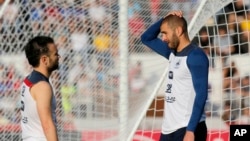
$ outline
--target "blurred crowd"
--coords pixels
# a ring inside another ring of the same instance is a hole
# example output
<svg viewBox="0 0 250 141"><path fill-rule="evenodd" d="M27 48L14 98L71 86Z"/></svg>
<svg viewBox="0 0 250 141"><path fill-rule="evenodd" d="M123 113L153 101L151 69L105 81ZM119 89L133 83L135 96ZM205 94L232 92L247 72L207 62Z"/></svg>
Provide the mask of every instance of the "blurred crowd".
<svg viewBox="0 0 250 141"><path fill-rule="evenodd" d="M59 109L58 113L68 117L86 117L91 116L108 117L117 116L117 104L119 77L118 72L119 62L117 62L119 56L118 39L118 12L119 8L118 4L118 0L87 0L83 1L79 0L44 0L16 0L18 1L11 0L7 6L3 15L0 19L0 37L1 41L0 48L0 52L1 56L8 55L23 55L23 48L30 38L36 35L45 35L53 37L58 47L59 53L61 57L61 63L59 71L54 73L51 80L55 87L55 92L58 98ZM149 52L146 48L142 47L139 37L145 28L145 23L151 23L151 15L143 18L142 14L150 14L151 12L149 3L133 1L129 1L128 15L129 37L129 53L138 53ZM18 102L18 89L19 85L15 86L16 92L13 92L14 83L21 81L30 70L27 64L25 64L25 71L19 72L9 64L1 61L1 68L5 71L13 70L13 77L7 77L5 72L1 74L1 90L0 102L5 100L2 98L9 99L8 105L11 102L11 96ZM10 119L13 113L7 113L5 108L1 106L5 118ZM134 85L135 81L132 77L138 78L139 74L131 73L131 79ZM96 115L87 115L87 109ZM140 90L130 90L136 93L143 92ZM0 0L0 7L3 6L4 0ZM102 106L105 102L107 107ZM14 67L17 61L13 63ZM156 0L151 2L157 3ZM151 9L155 9L154 5ZM85 97L83 102L82 97Z"/></svg>
<svg viewBox="0 0 250 141"><path fill-rule="evenodd" d="M119 9L118 0L30 0L11 0L4 14L0 19L0 55L13 54L23 54L23 46L30 38L36 35L47 35L53 37L58 46L60 56L62 56L60 69L52 75L51 80L55 87L55 92L58 99L58 106L60 107L58 113L61 117L65 116L69 119L71 117L90 117L94 116L105 117L116 117L118 109L117 104L119 89L119 76L117 70L120 64L117 61L119 57L118 36L119 32L118 25L118 13ZM230 4L218 12L213 19L213 26L209 26L203 27L193 41L201 46L207 54L211 63L210 68L212 70L217 68L215 60L221 59L223 76L223 87L221 88L224 94L224 105L217 105L209 102L207 108L209 115L218 116L231 124L240 120L246 117L248 124L250 124L249 115L250 100L249 89L250 82L249 75L240 74L238 66L230 58L231 55L243 55L249 53L250 35L250 7L249 3L243 3L243 0L239 0ZM200 0L192 0L192 4L186 0L181 0L181 3L171 0L149 0L149 2L132 0L129 0L128 6L129 52L131 54L152 52L148 48L143 47L139 39L141 34L151 23L164 16L169 11L173 9L182 9L187 19L191 18L195 10L190 8ZM9 122L13 123L17 123L19 119L18 114L11 114L5 111L9 110L7 105L11 102L16 112L18 112L18 102L13 105L13 101L18 101L20 84L25 74L15 70L14 66L0 62L0 124ZM134 63L130 63L129 70L129 89L132 94L142 94L149 84L148 80L144 77L142 68L143 62L139 61ZM4 0L0 0L0 8L3 4ZM220 108L223 108L224 113L220 113ZM93 112L88 116L88 110ZM105 107L101 104L105 102Z"/></svg>
<svg viewBox="0 0 250 141"><path fill-rule="evenodd" d="M222 102L224 103L219 102L219 104L212 103L208 103L207 106L208 116L216 116L221 118L228 124L250 124L250 72L244 73L240 70L247 66L240 66L234 58L234 56L244 56L249 57L250 41L250 5L249 1L238 0L229 4L225 7L216 13L216 14L200 31L198 35L194 38L193 42L199 44L204 50L207 54L210 60L210 68L211 72L216 70L222 72L222 84L220 92L222 93ZM213 89L212 85L211 85L209 92L211 93ZM216 66L218 61L220 62L221 66Z"/></svg>

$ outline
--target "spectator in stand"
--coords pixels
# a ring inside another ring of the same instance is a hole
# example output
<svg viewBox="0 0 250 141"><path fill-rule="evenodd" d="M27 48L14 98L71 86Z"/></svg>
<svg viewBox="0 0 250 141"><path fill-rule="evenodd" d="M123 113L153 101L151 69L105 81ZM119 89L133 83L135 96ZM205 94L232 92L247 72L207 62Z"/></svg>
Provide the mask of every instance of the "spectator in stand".
<svg viewBox="0 0 250 141"><path fill-rule="evenodd" d="M140 4L138 2L134 1L132 1L130 0L128 4L128 19L132 18L133 17L135 13L139 13L142 9Z"/></svg>
<svg viewBox="0 0 250 141"><path fill-rule="evenodd" d="M130 42L130 46L131 45L129 49L132 52L141 52L143 51L136 48L140 41L139 38L141 34L145 29L145 24L143 19L141 18L139 13L137 12L136 11L130 19L129 18L128 24L129 28L129 32L130 38L129 37Z"/></svg>
<svg viewBox="0 0 250 141"><path fill-rule="evenodd" d="M5 70L5 65L0 62L0 77L3 77Z"/></svg>
<svg viewBox="0 0 250 141"><path fill-rule="evenodd" d="M236 0L238 1L234 1L226 6L226 7L222 9L216 14L217 16L217 24L227 24L228 26L228 34L232 37L234 46L234 54L237 53L244 53L246 52L245 49L241 49L245 47L244 46L241 40L243 39L239 36L242 36L240 28L240 23L244 18L245 20L245 12L248 8L248 6L244 4L243 0Z"/></svg>
<svg viewBox="0 0 250 141"><path fill-rule="evenodd" d="M76 83L77 92L77 96L79 99L79 100L83 97L87 98L91 97L91 92L90 85L91 87L90 79L91 81L89 74L83 73L81 73L81 75L80 73Z"/></svg>
<svg viewBox="0 0 250 141"><path fill-rule="evenodd" d="M11 97L15 94L11 93L13 92L13 84L14 70L15 70L13 65L9 65L11 66L5 67L5 71L1 79L3 80L3 86L2 84L4 92L5 93L3 93L5 97Z"/></svg>
<svg viewBox="0 0 250 141"><path fill-rule="evenodd" d="M5 10L3 16L3 26L7 29L5 30L9 29L9 26L13 26L14 27L16 23L15 24L17 16L19 11L19 9L18 4L17 6L14 2L14 0L10 0L10 1Z"/></svg>
<svg viewBox="0 0 250 141"><path fill-rule="evenodd" d="M226 65L222 68L223 76L223 90L225 90L225 92L229 92L229 93L231 92L232 84L236 83L236 80L238 80L240 75L239 69L236 65L235 61L228 62L230 61L228 59Z"/></svg>
<svg viewBox="0 0 250 141"><path fill-rule="evenodd" d="M223 113L221 117L224 122L228 125L235 124L235 120L237 119L237 113L236 115L233 111L234 107L233 109L234 106L232 101L231 100L227 100L224 102L223 109Z"/></svg>
<svg viewBox="0 0 250 141"><path fill-rule="evenodd" d="M245 43L241 43L245 41L241 38L239 37L243 35L242 32L242 30L240 28L240 24L241 22L238 17L235 13L236 12L232 12L227 14L227 20L225 24L227 24L228 28L228 33L232 36L233 40L233 42L235 50L234 54L246 53Z"/></svg>
<svg viewBox="0 0 250 141"><path fill-rule="evenodd" d="M80 60L80 57L79 60L77 60L75 59L73 63L70 63L71 65L68 70L65 71L68 71L68 81L71 85L72 84L76 83L76 81L79 77L80 72L78 71L85 72L86 70L86 68L84 63L82 63L84 62Z"/></svg>
<svg viewBox="0 0 250 141"><path fill-rule="evenodd" d="M250 9L249 9L246 14L248 14L245 16L247 17L243 19L240 24L240 28L242 32L240 39L240 49L242 53L248 53L250 48Z"/></svg>
<svg viewBox="0 0 250 141"><path fill-rule="evenodd" d="M224 66L228 57L234 53L235 49L233 45L233 40L230 34L228 34L227 27L224 25L219 25L218 28L218 32L216 36L214 37L213 44L216 51L216 55L217 54L222 57L222 62L223 66Z"/></svg>
<svg viewBox="0 0 250 141"><path fill-rule="evenodd" d="M142 69L142 65L141 61L138 60L138 62L137 60L135 66L132 66L129 70L129 80L128 78L130 84L131 82L131 80L137 75L141 73Z"/></svg>
<svg viewBox="0 0 250 141"><path fill-rule="evenodd" d="M30 15L31 21L33 28L31 28L35 31L34 32L36 32L36 30L40 28L41 24L41 22L44 18L43 12L44 13L45 4L43 4L41 0L37 0L37 1L32 2L35 3L30 6L33 6L29 9L31 9L29 13Z"/></svg>
<svg viewBox="0 0 250 141"><path fill-rule="evenodd" d="M60 18L60 14L58 6L53 1L49 0L47 0L46 4L47 3L45 8L44 9L45 15L44 15L46 19L52 22L55 22L60 19L57 18Z"/></svg>
<svg viewBox="0 0 250 141"><path fill-rule="evenodd" d="M142 69L142 63L141 61L137 61L135 66L130 69L129 72L129 82L130 86L129 87L131 92L135 94L137 94L142 93L145 89L146 81L144 77L143 78Z"/></svg>
<svg viewBox="0 0 250 141"><path fill-rule="evenodd" d="M17 6L14 2L14 0L10 0L10 1L5 11L4 12L4 18L8 24L14 24L15 22L15 18L16 20L19 10L18 4Z"/></svg>
<svg viewBox="0 0 250 141"><path fill-rule="evenodd" d="M105 23L105 19L107 19L108 15L107 17L108 13L107 15L107 9L101 4L100 0L93 0L90 4L89 6L88 13L89 16L91 21L93 22L92 24L94 25L92 25L95 29L95 27L99 27L101 25Z"/></svg>
<svg viewBox="0 0 250 141"><path fill-rule="evenodd" d="M240 86L240 74L239 70L234 61L228 62L225 68L223 68L223 90L224 94L223 96L226 101L224 107L225 110L222 116L222 117L227 124L233 124L240 113L241 104L242 96L242 92Z"/></svg>
<svg viewBox="0 0 250 141"><path fill-rule="evenodd" d="M196 43L197 44L202 48L203 48L204 52L206 53L209 59L210 64L210 68L214 68L215 66L215 60L214 62L215 53L214 48L211 43L212 42L212 38L209 35L209 31L207 30L210 30L205 27L202 27L200 31L199 30L199 34L197 38L196 36L192 42Z"/></svg>
<svg viewBox="0 0 250 141"><path fill-rule="evenodd" d="M0 126L2 126L8 124L10 122L6 116L5 113L3 109L0 109Z"/></svg>
<svg viewBox="0 0 250 141"><path fill-rule="evenodd" d="M19 124L21 119L20 110L22 109L18 108L16 108L15 107L14 112L11 116L10 118L10 122L13 123Z"/></svg>
<svg viewBox="0 0 250 141"><path fill-rule="evenodd" d="M119 47L119 30L113 30L111 36L112 40L110 50L111 48L112 56L113 60L119 60L115 58L119 58L119 50L120 52Z"/></svg>
<svg viewBox="0 0 250 141"><path fill-rule="evenodd" d="M101 26L97 32L96 30L96 35L93 39L93 45L95 49L98 61L98 62L103 64L103 68L105 71L110 70L110 69L113 65L112 54L111 56L112 39L110 33L111 33L111 29L110 24L111 26L111 21L108 19L106 19L104 23L105 24Z"/></svg>
<svg viewBox="0 0 250 141"><path fill-rule="evenodd" d="M0 101L5 95L5 88L6 90L5 85L5 80L2 80L2 76L1 75L0 86Z"/></svg>
<svg viewBox="0 0 250 141"><path fill-rule="evenodd" d="M69 23L70 31L70 39L72 47L73 50L76 55L84 56L88 56L86 54L88 50L89 46L90 48L89 41L89 36L87 32L87 28L88 29L84 23L84 21L80 20L75 18L74 20Z"/></svg>
<svg viewBox="0 0 250 141"><path fill-rule="evenodd" d="M249 75L245 75L247 76L243 76L241 80L241 89L242 95L241 93L243 101L241 102L243 103L245 107L250 107L250 93L249 95L250 89L250 79Z"/></svg>
<svg viewBox="0 0 250 141"><path fill-rule="evenodd" d="M94 108L94 104L95 105L93 101L93 89L91 89L92 85L92 74L84 72L83 72L79 74L76 83L76 95L74 96L74 100L73 111L74 117L81 118L82 118L93 115L91 110L95 109ZM84 97L84 99L81 98Z"/></svg>
<svg viewBox="0 0 250 141"><path fill-rule="evenodd" d="M247 96L250 90L250 79L249 75L245 75L247 76L243 76L241 80L241 89L243 93L244 97L246 94Z"/></svg>
<svg viewBox="0 0 250 141"><path fill-rule="evenodd" d="M248 9L248 6L244 4L244 0L234 0L233 2L229 4L225 7L225 11L226 13L230 13L231 12L236 13L238 20L240 20L240 21L245 18L245 10Z"/></svg>
<svg viewBox="0 0 250 141"><path fill-rule="evenodd" d="M235 15L235 19L237 19L237 21L241 21L239 20L242 19L245 15L245 10L248 8L246 7L248 6L244 5L243 0L236 0L232 2L226 6L218 12L217 12L216 16L217 14L217 23L220 24L227 23L228 19L229 19L228 14L231 15ZM226 15L228 16L225 16Z"/></svg>
<svg viewBox="0 0 250 141"><path fill-rule="evenodd" d="M96 81L95 85L98 90L102 89L105 81L105 71L103 62L101 62L100 59L97 63L97 66L94 79L96 80Z"/></svg>
<svg viewBox="0 0 250 141"><path fill-rule="evenodd" d="M68 118L69 123L71 122L72 118L72 110L74 102L72 101L72 97L74 96L76 92L76 88L73 83L70 83L66 82L66 84L63 84L60 90L61 95L62 99L62 109L63 107L65 117Z"/></svg>
<svg viewBox="0 0 250 141"><path fill-rule="evenodd" d="M156 22L157 18L158 20L160 6L162 2L162 0L150 0L150 6L151 16L151 20L152 22Z"/></svg>
<svg viewBox="0 0 250 141"><path fill-rule="evenodd" d="M250 107L242 107L241 110L241 114L236 120L235 124L249 125L250 123Z"/></svg>

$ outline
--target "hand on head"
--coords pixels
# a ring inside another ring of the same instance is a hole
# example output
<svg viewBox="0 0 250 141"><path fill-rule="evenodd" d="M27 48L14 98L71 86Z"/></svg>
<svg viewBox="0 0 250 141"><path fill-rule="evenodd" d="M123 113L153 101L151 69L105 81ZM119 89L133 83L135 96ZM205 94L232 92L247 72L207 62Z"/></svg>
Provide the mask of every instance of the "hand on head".
<svg viewBox="0 0 250 141"><path fill-rule="evenodd" d="M175 16L182 17L183 16L183 12L180 10L172 10L174 11L170 11L166 16L173 15L177 15Z"/></svg>

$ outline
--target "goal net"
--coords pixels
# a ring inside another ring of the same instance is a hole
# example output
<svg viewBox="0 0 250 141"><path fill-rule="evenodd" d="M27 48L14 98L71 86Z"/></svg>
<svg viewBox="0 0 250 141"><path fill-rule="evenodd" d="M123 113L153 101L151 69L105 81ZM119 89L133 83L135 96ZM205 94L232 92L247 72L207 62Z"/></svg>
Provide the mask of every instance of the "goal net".
<svg viewBox="0 0 250 141"><path fill-rule="evenodd" d="M130 140L137 141L157 141L160 134L163 111L165 84L164 80L168 62L163 58L150 50L141 43L140 36L146 28L170 11L176 9L181 9L189 24L189 31L192 42L199 44L207 54L210 60L209 91L209 98L206 106L208 131L208 141L223 140L229 140L229 124L250 124L249 74L250 70L249 54L250 40L250 4L248 0L132 0L125 1L121 0L7 0L0 0L0 94L0 140L6 140L21 141L19 102L20 94L19 88L23 78L32 70L25 58L23 49L28 40L37 35L46 35L54 38L61 56L60 70L53 72L50 80L54 87L54 92L57 98L58 131L60 140L81 141L125 141Z"/></svg>

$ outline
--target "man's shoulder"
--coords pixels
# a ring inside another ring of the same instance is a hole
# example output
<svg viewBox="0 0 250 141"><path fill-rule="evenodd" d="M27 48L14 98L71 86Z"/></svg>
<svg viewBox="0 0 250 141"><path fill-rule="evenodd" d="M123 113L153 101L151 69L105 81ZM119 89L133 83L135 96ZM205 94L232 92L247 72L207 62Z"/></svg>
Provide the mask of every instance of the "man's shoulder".
<svg viewBox="0 0 250 141"><path fill-rule="evenodd" d="M50 83L49 83L46 81L40 81L38 82L34 85L35 87L43 90L47 89L51 89L51 87Z"/></svg>
<svg viewBox="0 0 250 141"><path fill-rule="evenodd" d="M40 97L45 93L52 93L52 88L50 84L48 82L44 81L40 81L34 85L31 90L31 94L32 92L35 96L36 97ZM36 100L40 100L38 99L36 98ZM42 95L40 94L43 93Z"/></svg>
<svg viewBox="0 0 250 141"><path fill-rule="evenodd" d="M190 50L190 53L188 55L188 60L189 64L195 63L193 64L199 64L208 65L208 61L209 62L207 54L205 53L203 49L196 45L194 45L192 50Z"/></svg>
<svg viewBox="0 0 250 141"><path fill-rule="evenodd" d="M197 54L198 53L206 56L206 55L203 49L199 46L195 44L190 44L191 48L192 48L190 52Z"/></svg>

